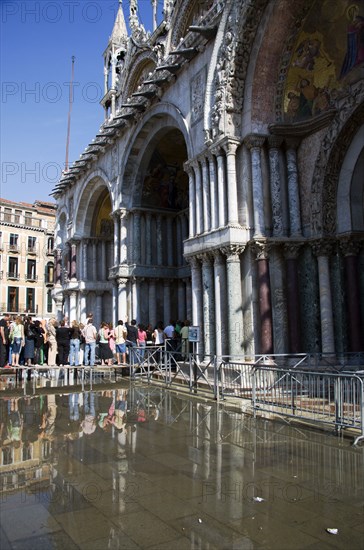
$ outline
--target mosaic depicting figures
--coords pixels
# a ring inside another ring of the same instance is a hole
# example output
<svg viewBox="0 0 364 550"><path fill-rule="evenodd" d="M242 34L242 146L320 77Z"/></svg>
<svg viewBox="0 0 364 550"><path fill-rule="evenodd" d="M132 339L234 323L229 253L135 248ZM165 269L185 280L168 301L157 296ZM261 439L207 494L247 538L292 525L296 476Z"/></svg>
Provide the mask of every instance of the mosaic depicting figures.
<svg viewBox="0 0 364 550"><path fill-rule="evenodd" d="M182 210L188 207L188 179L182 167L177 164L168 164L156 150L152 157L144 182L142 194L142 205L146 207L152 207Z"/></svg>
<svg viewBox="0 0 364 550"><path fill-rule="evenodd" d="M298 37L293 48L291 62L287 77L284 99L284 114L286 122L296 122L317 116L335 107L336 101L348 94L346 90L349 85L364 77L364 0L353 2L349 0L319 0L314 4Z"/></svg>

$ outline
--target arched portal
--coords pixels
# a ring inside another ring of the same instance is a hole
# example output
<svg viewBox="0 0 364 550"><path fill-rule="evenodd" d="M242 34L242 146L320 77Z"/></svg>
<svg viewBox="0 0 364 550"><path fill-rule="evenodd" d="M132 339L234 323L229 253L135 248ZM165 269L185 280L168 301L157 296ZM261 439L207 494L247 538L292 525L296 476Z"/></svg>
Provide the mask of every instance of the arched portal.
<svg viewBox="0 0 364 550"><path fill-rule="evenodd" d="M149 142L140 153L138 157L138 168L134 174L134 180L129 197L128 235L127 254L130 277L127 282L129 286L129 302L127 308L133 318L140 322L154 326L159 320L166 324L171 319L184 319L190 313L188 305L190 288L189 275L189 267L183 257L183 242L188 236L188 177L183 167L188 157L184 137L180 129L162 126L154 133Z"/></svg>

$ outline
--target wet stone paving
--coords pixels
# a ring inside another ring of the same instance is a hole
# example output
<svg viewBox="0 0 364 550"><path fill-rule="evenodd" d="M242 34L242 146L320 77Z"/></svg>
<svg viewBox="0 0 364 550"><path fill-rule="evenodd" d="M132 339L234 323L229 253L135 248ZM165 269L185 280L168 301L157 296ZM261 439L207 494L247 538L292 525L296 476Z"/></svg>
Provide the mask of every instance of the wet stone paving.
<svg viewBox="0 0 364 550"><path fill-rule="evenodd" d="M364 549L364 445L352 448L350 439L322 431L251 417L222 404L124 380L115 384L93 386L93 391L81 391L77 388L43 388L30 397L4 391L0 392L1 454L0 549L96 549L280 549Z"/></svg>

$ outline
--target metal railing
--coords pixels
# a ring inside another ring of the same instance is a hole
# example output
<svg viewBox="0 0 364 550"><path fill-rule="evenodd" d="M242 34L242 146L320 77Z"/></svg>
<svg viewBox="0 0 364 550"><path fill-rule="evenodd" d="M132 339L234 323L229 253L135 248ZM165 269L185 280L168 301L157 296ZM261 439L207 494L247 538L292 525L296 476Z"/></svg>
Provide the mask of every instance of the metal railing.
<svg viewBox="0 0 364 550"><path fill-rule="evenodd" d="M254 414L265 411L276 415L295 418L305 421L330 425L337 431L351 427L360 434L355 436L355 445L364 438L364 385L363 354L344 354L336 356L332 354L264 355L238 358L230 357L205 356L203 360L191 352L183 361L179 348L169 352L165 347L145 348L143 360L138 356L139 348L133 348L135 359L131 372L132 377L146 378L148 382L160 383L168 387L178 387L179 391L185 391L209 395L217 400L230 397L250 400Z"/></svg>

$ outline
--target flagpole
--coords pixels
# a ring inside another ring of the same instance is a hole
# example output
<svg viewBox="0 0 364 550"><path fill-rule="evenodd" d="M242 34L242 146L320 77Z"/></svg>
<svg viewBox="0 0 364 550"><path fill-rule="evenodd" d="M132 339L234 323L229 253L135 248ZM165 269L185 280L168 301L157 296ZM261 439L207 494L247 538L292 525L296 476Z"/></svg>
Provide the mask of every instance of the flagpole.
<svg viewBox="0 0 364 550"><path fill-rule="evenodd" d="M69 100L68 121L67 134L66 147L65 168L65 172L67 172L69 167L69 150L70 136L71 116L73 100L73 90L74 72L74 68L75 56L72 56L72 65L71 76L70 87Z"/></svg>

